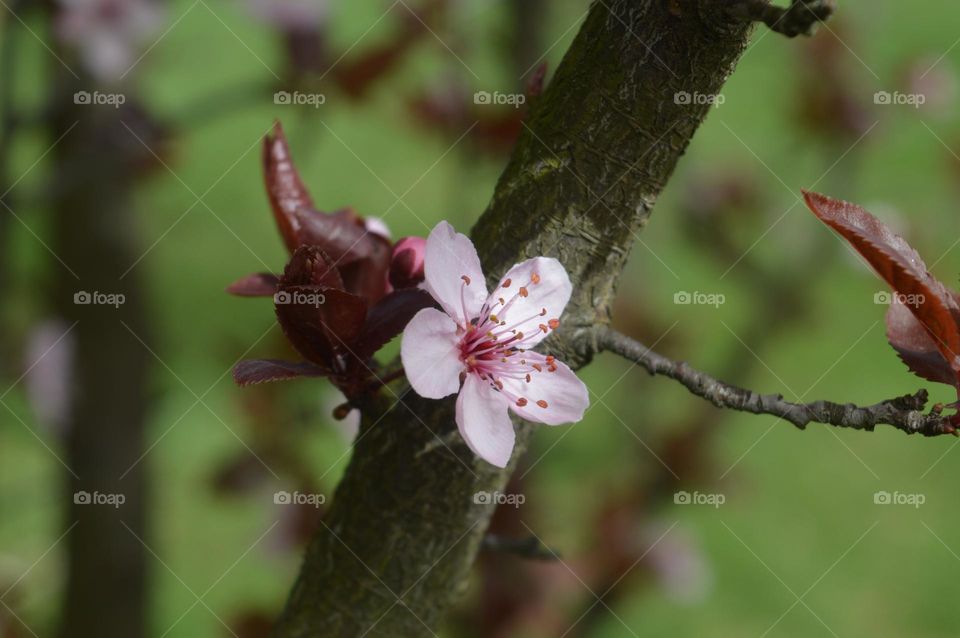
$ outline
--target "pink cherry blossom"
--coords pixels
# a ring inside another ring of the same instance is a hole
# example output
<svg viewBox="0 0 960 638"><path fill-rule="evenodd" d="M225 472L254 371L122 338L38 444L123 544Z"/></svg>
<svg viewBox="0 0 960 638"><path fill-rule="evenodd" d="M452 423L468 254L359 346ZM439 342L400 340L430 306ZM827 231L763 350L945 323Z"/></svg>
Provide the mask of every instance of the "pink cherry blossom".
<svg viewBox="0 0 960 638"><path fill-rule="evenodd" d="M435 227L426 241L424 264L425 276L424 286L444 310L429 308L420 311L408 324L402 337L401 356L408 380L415 391L425 398L439 399L459 391L456 406L456 421L460 432L470 449L494 466L505 467L511 457L515 436L508 409L529 421L554 425L580 421L589 402L587 389L570 368L553 357L530 351L559 325L559 320L573 289L565 269L555 258L537 257L513 266L488 296L477 252L469 239L444 221Z"/></svg>

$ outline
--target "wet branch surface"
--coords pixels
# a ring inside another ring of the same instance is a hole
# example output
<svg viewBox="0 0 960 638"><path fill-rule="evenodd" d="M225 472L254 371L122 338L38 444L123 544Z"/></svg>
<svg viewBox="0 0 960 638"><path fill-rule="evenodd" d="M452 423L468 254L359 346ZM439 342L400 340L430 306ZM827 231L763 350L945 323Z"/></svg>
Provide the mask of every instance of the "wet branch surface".
<svg viewBox="0 0 960 638"><path fill-rule="evenodd" d="M680 361L672 360L653 351L643 344L609 328L601 328L598 337L599 346L605 351L617 354L644 368L652 375L662 375L678 381L692 393L709 401L718 407L758 414L776 415L803 430L810 421L846 428L871 431L879 424L889 425L909 434L919 433L925 436L935 436L955 433L955 428L949 416L940 415L936 410L929 413L923 412L928 399L927 391L922 389L911 395L905 395L868 406L818 401L807 403L786 402L781 394L762 394L723 382Z"/></svg>

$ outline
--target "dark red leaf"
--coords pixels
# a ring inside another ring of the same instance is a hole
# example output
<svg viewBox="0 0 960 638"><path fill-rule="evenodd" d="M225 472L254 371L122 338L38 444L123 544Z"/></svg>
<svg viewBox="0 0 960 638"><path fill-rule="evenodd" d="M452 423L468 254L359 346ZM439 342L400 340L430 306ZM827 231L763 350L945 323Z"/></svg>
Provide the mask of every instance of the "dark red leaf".
<svg viewBox="0 0 960 638"><path fill-rule="evenodd" d="M281 124L276 122L273 128L273 135L268 134L264 139L263 154L264 177L268 196L274 216L288 250L293 252L300 243L298 235L300 224L295 215L298 210L311 210L315 207L309 193L304 185L294 164L290 152Z"/></svg>
<svg viewBox="0 0 960 638"><path fill-rule="evenodd" d="M367 304L364 299L341 290L319 286L282 286L275 298L275 308L280 325L291 344L308 360L338 370L342 369L342 357L349 357L362 328L366 313Z"/></svg>
<svg viewBox="0 0 960 638"><path fill-rule="evenodd" d="M941 353L933 339L922 326L907 306L895 300L891 304L886 315L887 336L890 344L897 352L901 359L912 372L925 379L952 385L956 385L956 374Z"/></svg>
<svg viewBox="0 0 960 638"><path fill-rule="evenodd" d="M306 376L314 377L327 375L328 371L317 365L305 362L291 362L279 360L245 360L240 362L234 367L233 376L237 385L243 386L273 381L284 380Z"/></svg>
<svg viewBox="0 0 960 638"><path fill-rule="evenodd" d="M951 291L931 275L919 255L900 237L896 235L885 225L861 207L818 194L804 191L804 196L808 206L820 219L846 239L901 298L907 302L906 306L915 318L918 326L923 328L943 358L946 365L955 372L952 384L957 386L956 373L960 368L957 356L960 351L960 329L958 325L960 309ZM910 351L923 341L921 336L909 333L910 324L901 320L898 313L894 318L894 347L899 351ZM933 372L926 367L922 367L923 372L913 368L911 361L918 363L917 357L907 355L904 361L922 377Z"/></svg>
<svg viewBox="0 0 960 638"><path fill-rule="evenodd" d="M299 175L291 156L288 144L280 124L275 123L273 134L265 137L263 155L265 183L272 210L285 244L292 254L301 245L319 246L339 268L363 259L372 259L375 265L389 260L389 245L385 248L377 238L366 230L361 219L355 212L348 208L329 214L317 210Z"/></svg>
<svg viewBox="0 0 960 638"><path fill-rule="evenodd" d="M372 355L395 336L401 333L413 316L422 309L436 305L435 301L427 292L414 288L397 290L387 295L376 305L369 312L357 349L358 356L364 359Z"/></svg>
<svg viewBox="0 0 960 638"><path fill-rule="evenodd" d="M272 296L276 291L279 277L271 273L254 273L232 283L226 288L226 292L237 296L250 297Z"/></svg>
<svg viewBox="0 0 960 638"><path fill-rule="evenodd" d="M315 246L301 246L296 250L285 268L279 284L283 286L300 285L317 285L331 288L344 289L344 284L340 274L333 260L321 249Z"/></svg>

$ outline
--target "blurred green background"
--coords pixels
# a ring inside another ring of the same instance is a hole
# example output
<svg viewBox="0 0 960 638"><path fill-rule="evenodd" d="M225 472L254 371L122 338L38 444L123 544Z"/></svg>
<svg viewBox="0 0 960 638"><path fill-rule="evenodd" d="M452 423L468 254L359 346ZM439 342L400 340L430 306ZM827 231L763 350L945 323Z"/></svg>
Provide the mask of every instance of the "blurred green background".
<svg viewBox="0 0 960 638"><path fill-rule="evenodd" d="M843 41L831 61L840 79L818 76L816 44L757 30L750 47L680 165L637 244L621 286L616 324L667 354L753 390L866 405L929 386L935 400L951 401L950 391L913 377L885 342L882 307L872 297L884 287L796 198L805 186L863 204L903 232L944 282L955 282L960 234L954 206L960 187L960 141L955 94L960 7L947 2L925 7L889 0L841 0L836 18L815 37ZM260 174L259 141L276 117L284 123L298 165L319 206L328 210L350 204L362 214L383 217L395 236L423 235L441 218L466 231L483 211L505 160L412 124L408 98L440 79L454 76L474 90L515 91L520 83L503 58L509 13L502 2L458 2L442 33L426 38L364 102L339 101L333 90L319 110L255 101L193 126L181 119L162 168L138 190L136 220L145 257L136 266L147 279L156 335L151 346L166 365L155 365L146 463L150 474L151 624L153 635L175 637L229 635L221 622L251 607L275 614L294 580L300 552L275 543L273 491L291 488L272 478L254 492L226 498L211 488L211 477L225 460L242 454L252 420L242 394L226 371L254 343L250 356L276 356L281 342L269 302L228 297L223 287L247 272L280 269L287 258L267 207ZM681 556L616 599L590 636L953 636L960 618L949 599L960 564L959 514L950 478L959 461L953 438L909 438L882 425L875 433L848 432L813 424L804 432L773 418L708 410L674 381L652 377L609 354L581 372L595 399L583 423L539 431L528 457L520 516L536 535L563 553L565 565L534 568L571 585L545 603L572 623L594 599L579 582L599 541L587 523L609 498L663 471L660 441L695 418L709 443L693 471L679 471L675 488L725 496L722 507L659 502L642 513L645 529L669 530L657 547L682 538ZM60 473L57 436L39 429L20 385L4 397L23 423L4 412L0 452L0 577L16 585L17 611L39 636L51 634L63 577L62 556L51 544L62 534ZM283 54L275 35L232 3L186 1L167 7L167 32L139 64L137 90L155 113L174 121L207 96L241 81L269 81ZM304 380L284 388L283 400L314 417L293 435L328 494L346 465L349 442L328 415L337 398L322 382ZM2 312L23 333L44 311L35 290L55 263L34 235L45 237L43 206L25 201L10 251L14 289ZM388 3L333 3L329 34L335 49L379 41L391 28L379 18ZM835 82L863 112L864 126L852 133L824 133L831 123L797 116L819 83ZM756 193L751 209L703 219L680 211L697 209L705 182L733 175ZM557 0L542 18L545 59L554 70L586 9L584 1ZM783 295L802 299L799 318L778 316L761 336L753 323L774 301L742 269L798 274ZM26 36L16 94L21 106L39 105L46 91L37 79L52 60L40 41ZM24 131L9 152L14 176L29 170L51 142L40 131ZM917 92L909 79L932 67L921 86L929 98L923 107L875 104L875 91ZM874 504L877 491L925 495L921 507ZM674 304L679 291L723 294L720 306ZM725 262L710 253L711 237L727 236L739 252ZM28 192L45 188L43 159L18 186ZM637 535L638 557L661 535ZM535 622L515 635L538 636ZM443 635L464 635L453 620ZM463 607L477 603L474 588Z"/></svg>

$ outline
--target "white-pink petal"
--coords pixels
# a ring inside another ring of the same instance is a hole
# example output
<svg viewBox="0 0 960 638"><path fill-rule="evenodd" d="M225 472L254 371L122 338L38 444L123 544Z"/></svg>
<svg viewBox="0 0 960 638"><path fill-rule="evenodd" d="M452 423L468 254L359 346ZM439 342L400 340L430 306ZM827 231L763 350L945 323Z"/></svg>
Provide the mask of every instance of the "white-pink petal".
<svg viewBox="0 0 960 638"><path fill-rule="evenodd" d="M517 264L510 269L491 293L488 302L499 320L520 330L525 336L523 348L532 348L546 337L547 333L540 329L540 325L548 325L549 320L560 318L571 296L572 285L565 269L557 259L545 257L537 257ZM521 287L526 291L526 297L520 294ZM500 304L501 298L506 304Z"/></svg>
<svg viewBox="0 0 960 638"><path fill-rule="evenodd" d="M459 339L456 322L444 313L431 307L418 312L407 325L403 333L401 344L401 358L407 378L415 391L424 398L439 399L454 393L459 389L459 376L464 367L459 357Z"/></svg>
<svg viewBox="0 0 960 638"><path fill-rule="evenodd" d="M545 356L534 352L527 352L522 355L527 362L539 365L542 371L530 372L530 383L523 379L501 377L504 388L504 392L512 397L520 397L526 399L526 404L521 406L513 402L509 407L525 420L551 425L579 422L589 404L589 394L585 385L568 366L554 359L549 365ZM537 401L544 401L547 407L542 407Z"/></svg>
<svg viewBox="0 0 960 638"><path fill-rule="evenodd" d="M456 421L461 435L469 447L477 456L498 467L505 468L510 459L515 441L515 435L508 411L508 401L485 381L481 380L477 374L468 374L456 402Z"/></svg>
<svg viewBox="0 0 960 638"><path fill-rule="evenodd" d="M478 255L470 239L458 232L446 221L440 221L427 238L424 261L425 287L440 304L446 312L464 326L477 317L487 296L486 286ZM465 286L463 276L469 280L469 284Z"/></svg>

